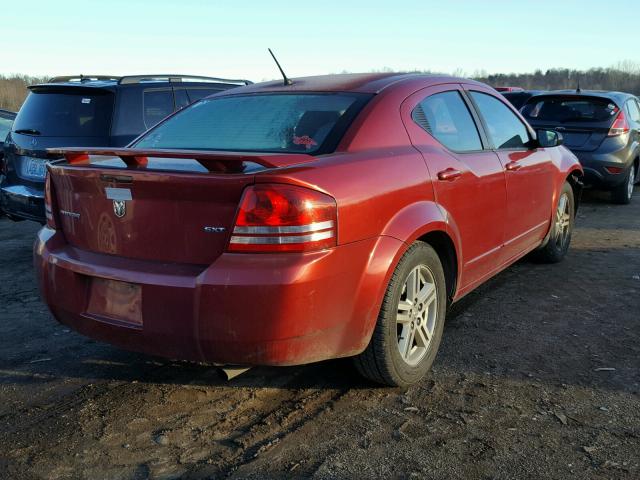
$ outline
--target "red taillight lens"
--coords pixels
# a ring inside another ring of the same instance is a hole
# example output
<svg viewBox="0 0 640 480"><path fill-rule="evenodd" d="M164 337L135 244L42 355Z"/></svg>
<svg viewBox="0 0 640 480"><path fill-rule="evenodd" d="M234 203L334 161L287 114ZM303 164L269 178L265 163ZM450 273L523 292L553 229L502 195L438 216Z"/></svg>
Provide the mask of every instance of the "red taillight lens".
<svg viewBox="0 0 640 480"><path fill-rule="evenodd" d="M53 194L52 190L51 177L49 173L47 173L45 183L44 201L45 205L45 210L46 222L47 226L51 228L56 229L57 227L53 210Z"/></svg>
<svg viewBox="0 0 640 480"><path fill-rule="evenodd" d="M229 251L240 252L272 252L276 251L297 252L329 248L336 245L337 208L335 200L329 195L303 187L279 184L257 184L249 187L244 191L229 246Z"/></svg>
<svg viewBox="0 0 640 480"><path fill-rule="evenodd" d="M621 167L614 167L606 166L605 168L609 173L614 174L619 174L623 172L625 170Z"/></svg>
<svg viewBox="0 0 640 480"><path fill-rule="evenodd" d="M630 127L623 110L620 110L615 120L608 133L608 136L616 136L624 134L629 132Z"/></svg>

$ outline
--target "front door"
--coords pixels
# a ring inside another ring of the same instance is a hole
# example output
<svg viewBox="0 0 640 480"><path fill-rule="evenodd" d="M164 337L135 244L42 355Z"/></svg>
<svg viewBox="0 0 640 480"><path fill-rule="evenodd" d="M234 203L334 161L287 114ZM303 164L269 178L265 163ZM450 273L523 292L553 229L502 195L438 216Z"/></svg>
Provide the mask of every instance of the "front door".
<svg viewBox="0 0 640 480"><path fill-rule="evenodd" d="M505 243L503 251L503 261L509 261L538 246L549 230L553 210L555 169L550 152L543 148L539 148L532 140L532 132L508 105L489 91L483 91L478 87L470 87L469 96L475 105L483 123L488 137L506 172L507 204L506 203Z"/></svg>

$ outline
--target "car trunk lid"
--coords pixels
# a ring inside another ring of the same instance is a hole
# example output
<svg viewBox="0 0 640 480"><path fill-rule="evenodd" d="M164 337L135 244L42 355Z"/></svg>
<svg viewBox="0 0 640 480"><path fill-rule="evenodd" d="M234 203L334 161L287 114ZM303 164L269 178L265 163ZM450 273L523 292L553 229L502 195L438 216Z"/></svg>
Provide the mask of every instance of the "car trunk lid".
<svg viewBox="0 0 640 480"><path fill-rule="evenodd" d="M207 265L211 263L225 250L243 190L248 185L254 182L253 172L308 161L313 158L305 154L265 155L178 151L145 151L130 149L50 149L49 154L63 154L68 162L50 165L53 210L58 228L62 229L69 244L84 250L135 259L151 260L160 262Z"/></svg>

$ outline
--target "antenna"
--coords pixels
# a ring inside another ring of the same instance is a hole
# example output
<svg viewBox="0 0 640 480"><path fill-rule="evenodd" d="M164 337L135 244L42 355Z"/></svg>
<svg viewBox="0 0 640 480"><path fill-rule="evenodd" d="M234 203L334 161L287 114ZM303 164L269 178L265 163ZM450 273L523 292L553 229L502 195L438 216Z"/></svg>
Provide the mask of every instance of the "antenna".
<svg viewBox="0 0 640 480"><path fill-rule="evenodd" d="M270 48L268 48L268 50L276 64L280 72L283 77L285 86L292 85L293 83L286 75L275 56Z"/></svg>

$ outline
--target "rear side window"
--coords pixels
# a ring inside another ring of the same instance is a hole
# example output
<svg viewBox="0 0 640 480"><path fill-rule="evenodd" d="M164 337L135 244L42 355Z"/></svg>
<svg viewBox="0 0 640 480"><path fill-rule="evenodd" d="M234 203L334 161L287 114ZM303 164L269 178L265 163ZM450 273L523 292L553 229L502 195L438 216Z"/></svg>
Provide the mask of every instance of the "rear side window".
<svg viewBox="0 0 640 480"><path fill-rule="evenodd" d="M71 137L101 137L109 135L113 106L113 95L109 92L96 92L83 89L70 89L62 90L35 90L28 95L15 120L12 130L33 130L44 136Z"/></svg>
<svg viewBox="0 0 640 480"><path fill-rule="evenodd" d="M455 91L433 94L420 102L412 112L412 117L415 122L449 149L458 152L482 150L482 145L476 125L466 105L459 92Z"/></svg>
<svg viewBox="0 0 640 480"><path fill-rule="evenodd" d="M174 104L173 93L171 89L155 89L153 90L145 90L143 94L143 116L145 127L150 128L158 123L174 111Z"/></svg>
<svg viewBox="0 0 640 480"><path fill-rule="evenodd" d="M635 121L636 122L640 122L640 109L636 100L631 100L627 103L628 107L629 113L631 120Z"/></svg>
<svg viewBox="0 0 640 480"><path fill-rule="evenodd" d="M354 116L371 96L358 94L314 94L270 94L242 95L204 99L184 109L149 132L136 143L136 147L242 151L322 153L334 149Z"/></svg>
<svg viewBox="0 0 640 480"><path fill-rule="evenodd" d="M536 97L530 100L522 109L522 113L525 118L535 121L557 122L562 123L601 122L613 121L620 110L613 101L606 99L594 97L567 96L546 96L544 97Z"/></svg>
<svg viewBox="0 0 640 480"><path fill-rule="evenodd" d="M490 95L475 91L471 91L470 93L476 105L485 122L489 135L495 149L513 149L524 148L530 140L527 128L511 109L501 101Z"/></svg>

